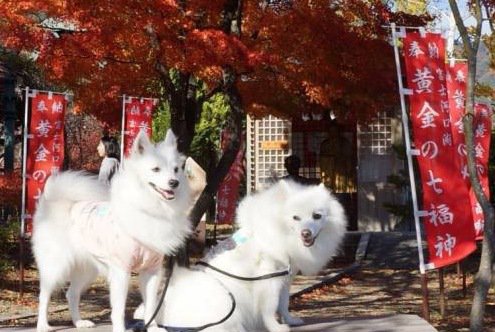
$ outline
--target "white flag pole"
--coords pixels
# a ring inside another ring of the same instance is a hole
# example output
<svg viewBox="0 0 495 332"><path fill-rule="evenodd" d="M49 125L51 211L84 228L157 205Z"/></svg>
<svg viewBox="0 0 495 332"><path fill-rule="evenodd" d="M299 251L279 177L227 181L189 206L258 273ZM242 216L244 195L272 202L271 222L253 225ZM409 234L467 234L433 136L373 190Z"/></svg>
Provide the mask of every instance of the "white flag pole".
<svg viewBox="0 0 495 332"><path fill-rule="evenodd" d="M121 165L123 165L124 157L124 149L125 125L125 108L126 100L126 96L125 94L121 97L123 98L122 107L122 121L121 128L122 126L121 133L121 151L120 155Z"/></svg>
<svg viewBox="0 0 495 332"><path fill-rule="evenodd" d="M23 142L23 154L22 177L22 192L21 215L21 225L20 236L22 241L25 237L26 215L26 194L27 190L26 186L27 174L26 175L27 167L27 150L28 128L29 120L28 122L29 99L29 87L25 87L25 106L24 119Z"/></svg>
<svg viewBox="0 0 495 332"><path fill-rule="evenodd" d="M408 116L406 108L405 97L406 92L403 86L402 77L402 73L400 61L399 50L397 42L397 35L395 23L392 23L391 27L395 58L399 90L402 115L402 120L404 131L404 137L406 149L406 153L411 189L411 194L413 206L417 242L418 246L419 266L421 276L421 280L423 292L423 317L428 321L430 320L429 313L428 294L428 290L425 265L423 252L422 239L420 225L418 204L415 179L414 175L413 166L411 143L409 133L409 129Z"/></svg>
<svg viewBox="0 0 495 332"><path fill-rule="evenodd" d="M30 92L29 87L25 87L25 106L24 121L23 138L22 181L22 187L21 210L21 226L19 240L19 251L20 249L19 258L20 280L20 286L19 293L21 298L23 298L24 292L24 253L26 218L27 218L26 211L26 196L27 190L26 186L27 172L27 150L28 128L29 122L28 118L29 104L29 100Z"/></svg>

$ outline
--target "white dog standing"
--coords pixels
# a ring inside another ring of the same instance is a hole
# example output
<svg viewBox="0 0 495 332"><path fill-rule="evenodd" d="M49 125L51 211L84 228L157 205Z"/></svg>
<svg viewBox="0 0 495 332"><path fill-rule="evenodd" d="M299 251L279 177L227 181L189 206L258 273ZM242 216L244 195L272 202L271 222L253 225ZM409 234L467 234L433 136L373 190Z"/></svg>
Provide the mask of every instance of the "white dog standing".
<svg viewBox="0 0 495 332"><path fill-rule="evenodd" d="M265 191L249 196L242 201L237 212L237 219L240 229L236 234L237 244L234 249L222 251L207 261L210 265L237 276L248 277L260 276L286 270L290 266L292 273L314 274L327 264L331 257L335 255L343 239L347 222L343 208L333 195L323 186L303 186L292 182L281 180ZM265 280L245 281L230 277L208 268L199 271L176 268L173 273L162 310L156 323L163 326L194 327L220 321L227 316L234 304L227 294L232 294L235 300L235 309L232 315L219 325L212 326L207 330L224 331L289 331L289 325L277 322L277 310L286 323L301 323L299 319L291 317L288 312L288 286L291 276L279 276Z"/></svg>
<svg viewBox="0 0 495 332"><path fill-rule="evenodd" d="M170 254L182 245L192 229L186 214L194 201L183 168L185 159L177 150L177 139L170 129L164 141L155 146L150 142L145 134L140 133L134 142L130 156L124 161L124 166L112 181L111 192L95 178L79 172L67 172L52 176L47 182L35 212L32 245L40 277L39 311L37 327L38 332L51 330L47 316L48 305L52 291L66 281L71 281L67 294L71 316L75 327L93 327L94 323L80 318L79 307L80 295L99 274L107 275L110 284L111 318L114 332L125 331L124 313L130 275L131 271L139 272L140 288L145 304L145 318L151 317L156 305L156 296L162 270L163 255Z"/></svg>

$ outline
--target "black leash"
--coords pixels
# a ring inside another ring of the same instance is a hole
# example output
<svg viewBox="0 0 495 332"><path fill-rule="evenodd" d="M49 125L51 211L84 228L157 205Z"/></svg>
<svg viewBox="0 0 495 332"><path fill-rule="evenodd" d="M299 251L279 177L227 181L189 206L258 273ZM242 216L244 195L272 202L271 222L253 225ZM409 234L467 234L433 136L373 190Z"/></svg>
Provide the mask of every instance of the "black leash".
<svg viewBox="0 0 495 332"><path fill-rule="evenodd" d="M168 267L165 284L158 304L152 316L148 322L142 326L135 326L132 328L133 332L147 332L147 329L156 317L161 307L165 297L169 284L173 270L174 261L173 256L170 256L168 262Z"/></svg>
<svg viewBox="0 0 495 332"><path fill-rule="evenodd" d="M231 309L227 315L218 321L195 327L181 327L162 325L158 324L157 326L171 332L193 332L200 331L213 326L221 324L230 318L234 312L236 307L236 302L232 293L219 281L218 281L226 290L231 300L232 304ZM264 280L289 275L290 273L290 268L286 270L263 275L255 277L248 277L238 276L222 270L203 261L196 262L196 265L200 265L232 278L244 281L253 281ZM143 326L137 326L133 327L133 332L147 332L147 329L150 325L157 315L164 301L165 295L169 285L173 269L173 258L170 257L168 267L167 279L158 304L156 309L149 321Z"/></svg>
<svg viewBox="0 0 495 332"><path fill-rule="evenodd" d="M157 324L159 328L165 329L170 332L191 332L200 331L213 326L221 324L231 317L235 310L236 306L236 302L234 297L232 293L226 289L224 285L219 281L218 281L226 290L231 300L232 304L231 309L228 314L217 322L209 323L201 326L195 327L181 327L169 326ZM174 264L173 257L170 257L169 260L168 268L165 285L160 298L159 302L155 311L150 319L146 324L139 326L134 326L133 329L134 332L147 332L147 329L156 317L161 307L164 302L165 295L168 288L172 273Z"/></svg>
<svg viewBox="0 0 495 332"><path fill-rule="evenodd" d="M285 270L255 277L248 277L238 276L222 270L203 261L200 261L195 264L198 265L204 266L217 272L232 278L245 281L253 281L269 279L277 277L289 275L290 271L290 269Z"/></svg>

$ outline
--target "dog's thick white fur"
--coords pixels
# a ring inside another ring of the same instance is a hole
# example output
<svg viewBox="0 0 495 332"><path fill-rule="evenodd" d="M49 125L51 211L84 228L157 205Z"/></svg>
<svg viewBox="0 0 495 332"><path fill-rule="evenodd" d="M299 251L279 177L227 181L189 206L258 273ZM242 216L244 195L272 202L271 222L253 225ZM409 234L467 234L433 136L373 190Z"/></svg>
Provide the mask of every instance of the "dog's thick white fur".
<svg viewBox="0 0 495 332"><path fill-rule="evenodd" d="M110 189L92 176L79 172L66 172L51 176L48 180L35 212L32 246L39 272L40 282L39 309L37 328L39 332L51 330L47 316L48 305L52 291L66 281L70 282L67 297L73 322L76 327L91 327L95 325L90 321L81 319L78 307L81 294L98 275L106 275L110 284L111 318L114 332L124 331L124 312L131 270L139 272L140 288L145 304L145 317L150 318L156 306L156 296L162 270L161 260L164 254L169 254L181 246L192 230L187 214L193 202L188 183L183 170L184 158L177 150L177 137L169 130L164 141L156 145L152 144L144 133L140 133L134 142L130 156L125 159L123 167L114 177ZM106 209L92 204L98 201L106 201ZM109 217L107 222L100 220L101 215Z"/></svg>
<svg viewBox="0 0 495 332"><path fill-rule="evenodd" d="M233 315L223 323L209 328L213 331L289 331L289 324L302 323L299 319L291 317L288 312L289 294L288 289L291 279L295 273L314 274L327 264L331 257L335 255L343 239L347 222L343 208L333 195L322 185L316 186L305 186L292 182L281 180L265 191L249 196L242 201L237 212L237 222L240 227L236 237L241 239L233 249L223 251L207 261L211 265L235 275L246 277L253 277L285 270L290 266L292 275L257 281L244 281L232 278L209 269L201 270L175 268L157 324L166 326L193 327L220 321L233 307L228 292L234 295L236 306ZM277 311L279 312L284 323L277 321Z"/></svg>

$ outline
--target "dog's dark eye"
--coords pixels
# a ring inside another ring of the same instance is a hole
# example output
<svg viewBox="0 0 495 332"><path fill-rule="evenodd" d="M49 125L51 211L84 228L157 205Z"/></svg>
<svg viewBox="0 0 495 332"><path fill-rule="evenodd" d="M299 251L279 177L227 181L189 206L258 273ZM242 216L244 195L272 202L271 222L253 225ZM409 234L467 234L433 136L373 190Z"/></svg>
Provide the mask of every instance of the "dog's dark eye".
<svg viewBox="0 0 495 332"><path fill-rule="evenodd" d="M321 219L322 215L318 213L313 213L312 217L316 220Z"/></svg>
<svg viewBox="0 0 495 332"><path fill-rule="evenodd" d="M179 168L177 167L176 168L175 166L174 171L176 174L179 170Z"/></svg>
<svg viewBox="0 0 495 332"><path fill-rule="evenodd" d="M152 171L155 172L159 172L160 170L160 168L159 167L156 167L152 168Z"/></svg>
<svg viewBox="0 0 495 332"><path fill-rule="evenodd" d="M293 220L298 221L302 220L301 219L299 216L295 215L293 216Z"/></svg>

